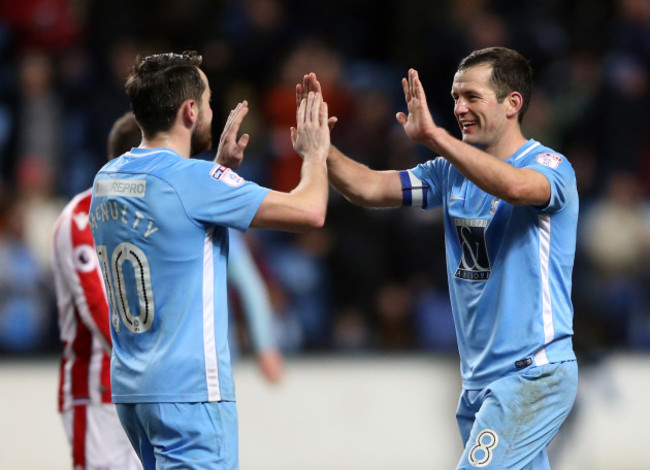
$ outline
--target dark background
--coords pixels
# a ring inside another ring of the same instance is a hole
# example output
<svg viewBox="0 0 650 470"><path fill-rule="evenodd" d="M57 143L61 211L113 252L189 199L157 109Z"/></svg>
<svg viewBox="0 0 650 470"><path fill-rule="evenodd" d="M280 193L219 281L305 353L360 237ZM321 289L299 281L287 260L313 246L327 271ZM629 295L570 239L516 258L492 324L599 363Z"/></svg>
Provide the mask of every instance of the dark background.
<svg viewBox="0 0 650 470"><path fill-rule="evenodd" d="M126 1L0 0L0 352L4 355L50 355L59 351L49 247L53 222L67 199L92 185L93 176L106 160L106 138L113 121L130 108L122 84L137 54L198 49L213 90L215 144L230 108L245 98L252 109L243 127L252 137L240 175L276 190L292 190L299 178L300 159L292 151L288 132L295 119L295 85L307 71L317 72L332 113L340 118L331 138L344 152L375 169L407 169L434 156L426 149L411 143L393 116L404 107L400 80L411 66L419 70L435 120L457 134L449 89L458 61L474 49L497 45L515 48L532 62L537 87L524 123L525 134L565 154L576 169L581 202L578 248L574 273L575 343L579 356L593 360L610 351L650 349L649 275L650 233L650 134L649 130L650 2L643 0L528 0L386 1L355 0L316 2L265 0L221 1L205 0ZM245 235L267 281L275 309L274 329L285 354L404 352L457 353L446 283L442 220L437 210L366 210L351 205L332 192L326 228L302 236L253 230ZM237 313L235 323L245 332L244 317ZM243 351L247 351L246 335L241 333Z"/></svg>

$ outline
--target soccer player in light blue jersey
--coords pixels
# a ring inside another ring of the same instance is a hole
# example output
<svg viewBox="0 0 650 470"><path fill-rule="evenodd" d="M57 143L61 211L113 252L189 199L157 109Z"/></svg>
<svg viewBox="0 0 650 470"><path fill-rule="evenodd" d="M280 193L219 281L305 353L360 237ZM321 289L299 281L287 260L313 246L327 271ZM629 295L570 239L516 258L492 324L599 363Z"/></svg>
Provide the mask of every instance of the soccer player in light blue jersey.
<svg viewBox="0 0 650 470"><path fill-rule="evenodd" d="M151 55L137 62L127 80L126 90L143 137L141 145L104 166L95 177L89 220L101 266L110 307L113 350L111 361L112 396L123 426L145 468L193 469L238 468L238 437L235 393L227 341L227 306L226 273L229 228L244 231L250 227L296 231L322 227L325 218L328 195L326 159L329 146L327 107L319 93L310 93L298 106L296 128L290 129L294 148L303 158L301 180L291 193L275 192L243 179L230 169L226 158L241 159L250 136L236 137L249 105L240 102L228 117L219 145L216 163L188 158L211 147L210 86L200 67L201 57L194 52Z"/></svg>
<svg viewBox="0 0 650 470"><path fill-rule="evenodd" d="M242 233L235 229L229 229L229 254L227 272L229 290L235 293L239 301L250 334L251 346L255 354L258 367L265 379L272 383L281 381L284 371L284 358L278 346L274 333L273 317L274 315L269 292L261 273ZM109 159L117 158L141 143L141 132L133 113L129 111L119 118L112 127L107 144ZM220 146L219 158L232 170L236 170L242 162L243 152L236 155L228 154L232 149ZM229 347L232 359L236 359L238 348L236 336L230 328Z"/></svg>
<svg viewBox="0 0 650 470"><path fill-rule="evenodd" d="M334 187L353 203L369 207L419 206L425 209L442 206L444 216L448 280L459 350L463 387L456 415L465 449L456 469L491 468L544 470L550 468L546 448L573 407L577 388L577 366L572 344L571 278L575 252L578 200L574 170L566 157L534 140L524 138L520 125L531 98L532 68L520 54L507 48L496 47L474 51L460 63L451 88L456 118L462 133L462 142L435 124L416 70L411 69L402 83L409 114L399 112L396 117L408 136L441 156L406 171L374 171L356 162L332 146L328 158L329 178ZM308 91L320 91L319 83L307 75L297 87L297 98L301 101Z"/></svg>

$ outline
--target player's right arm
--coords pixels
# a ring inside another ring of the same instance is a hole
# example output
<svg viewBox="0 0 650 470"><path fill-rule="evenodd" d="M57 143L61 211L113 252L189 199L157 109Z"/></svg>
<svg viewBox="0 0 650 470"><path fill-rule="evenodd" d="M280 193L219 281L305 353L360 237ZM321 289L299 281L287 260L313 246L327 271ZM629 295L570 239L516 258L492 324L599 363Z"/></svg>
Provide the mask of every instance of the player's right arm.
<svg viewBox="0 0 650 470"><path fill-rule="evenodd" d="M329 181L335 189L351 202L358 205L368 207L398 207L402 205L402 187L398 171L393 170L383 171L377 171L355 161L345 155L335 146L331 146L328 157L328 167Z"/></svg>
<svg viewBox="0 0 650 470"><path fill-rule="evenodd" d="M300 183L289 193L270 191L264 199L251 223L251 227L299 232L324 226L329 192L326 161L330 142L327 105L323 100L320 93L311 93L301 101L297 114L297 127L290 130L294 148L303 159Z"/></svg>
<svg viewBox="0 0 650 470"><path fill-rule="evenodd" d="M399 207L402 203L402 188L399 173L395 171L375 171L355 161L344 154L335 146L330 145L327 162L329 181L335 189L351 202L358 205L368 207ZM314 73L308 73L303 78L303 82L296 85L296 99L298 104L306 97L309 92L322 93L321 86ZM330 128L337 122L337 117L329 117Z"/></svg>

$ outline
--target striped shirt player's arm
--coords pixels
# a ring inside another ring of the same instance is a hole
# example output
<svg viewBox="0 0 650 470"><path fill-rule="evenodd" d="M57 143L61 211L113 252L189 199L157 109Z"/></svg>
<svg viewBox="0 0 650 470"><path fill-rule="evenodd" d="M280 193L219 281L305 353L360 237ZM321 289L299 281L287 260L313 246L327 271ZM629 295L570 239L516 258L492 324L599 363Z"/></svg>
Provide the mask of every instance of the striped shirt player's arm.
<svg viewBox="0 0 650 470"><path fill-rule="evenodd" d="M109 311L104 288L104 284L95 250L92 236L88 222L88 210L90 202L90 196L78 200L67 213L56 234L54 249L57 262L55 267L58 271L64 288L68 289L73 299L74 306L81 320L101 343L107 353L111 352L111 344L109 320Z"/></svg>

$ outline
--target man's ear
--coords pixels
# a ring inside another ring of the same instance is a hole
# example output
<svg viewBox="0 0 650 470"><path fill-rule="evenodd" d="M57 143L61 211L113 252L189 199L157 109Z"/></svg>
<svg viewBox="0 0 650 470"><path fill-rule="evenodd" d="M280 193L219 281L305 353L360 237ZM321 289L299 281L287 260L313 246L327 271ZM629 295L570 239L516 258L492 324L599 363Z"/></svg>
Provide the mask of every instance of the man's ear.
<svg viewBox="0 0 650 470"><path fill-rule="evenodd" d="M187 127L193 127L197 120L199 112L198 105L195 100L191 99L187 99L181 106L180 113L183 123Z"/></svg>
<svg viewBox="0 0 650 470"><path fill-rule="evenodd" d="M521 111L523 104L523 96L518 92L511 92L505 99L506 110L508 118L517 114Z"/></svg>

